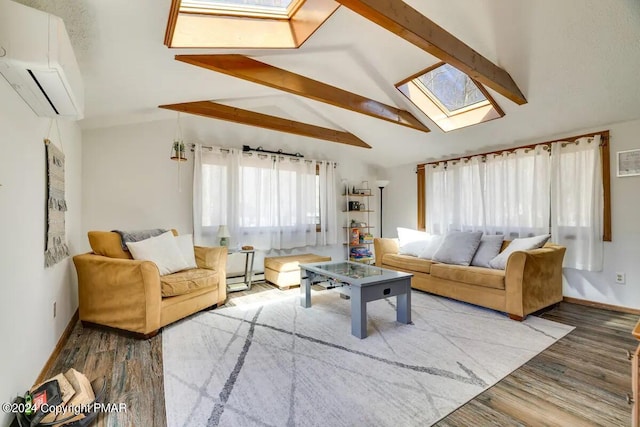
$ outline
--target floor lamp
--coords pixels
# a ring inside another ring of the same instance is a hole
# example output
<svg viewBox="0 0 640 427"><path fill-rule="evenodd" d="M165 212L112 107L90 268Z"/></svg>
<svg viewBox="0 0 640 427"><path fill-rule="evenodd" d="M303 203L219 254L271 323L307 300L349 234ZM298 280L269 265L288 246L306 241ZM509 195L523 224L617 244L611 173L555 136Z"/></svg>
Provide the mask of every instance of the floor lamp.
<svg viewBox="0 0 640 427"><path fill-rule="evenodd" d="M389 180L376 180L375 184L380 190L380 237L382 237L382 217L383 211L382 213L383 205L383 199L382 201L383 189L389 184Z"/></svg>

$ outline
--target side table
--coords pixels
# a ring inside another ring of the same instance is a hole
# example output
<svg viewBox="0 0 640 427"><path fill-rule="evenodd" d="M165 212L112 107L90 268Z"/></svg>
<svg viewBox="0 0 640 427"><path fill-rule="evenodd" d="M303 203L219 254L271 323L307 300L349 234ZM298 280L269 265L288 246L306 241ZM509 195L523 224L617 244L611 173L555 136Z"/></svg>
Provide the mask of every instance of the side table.
<svg viewBox="0 0 640 427"><path fill-rule="evenodd" d="M227 292L235 292L247 290L251 290L252 283L254 263L255 253L255 249L246 250L236 249L228 249L228 255L237 254L245 254L245 264L244 275L227 276L227 278L242 277L244 278L244 281L239 283L227 284Z"/></svg>

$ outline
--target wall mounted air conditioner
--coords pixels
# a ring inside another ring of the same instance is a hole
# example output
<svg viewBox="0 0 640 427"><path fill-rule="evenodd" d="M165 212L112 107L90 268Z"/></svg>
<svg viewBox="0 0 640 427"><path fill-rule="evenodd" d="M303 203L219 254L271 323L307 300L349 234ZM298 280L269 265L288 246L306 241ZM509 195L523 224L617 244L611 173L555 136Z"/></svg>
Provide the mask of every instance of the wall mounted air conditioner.
<svg viewBox="0 0 640 427"><path fill-rule="evenodd" d="M7 0L0 0L0 73L39 117L63 117L73 119L82 119L84 112L84 91L82 78L64 23L59 17Z"/></svg>

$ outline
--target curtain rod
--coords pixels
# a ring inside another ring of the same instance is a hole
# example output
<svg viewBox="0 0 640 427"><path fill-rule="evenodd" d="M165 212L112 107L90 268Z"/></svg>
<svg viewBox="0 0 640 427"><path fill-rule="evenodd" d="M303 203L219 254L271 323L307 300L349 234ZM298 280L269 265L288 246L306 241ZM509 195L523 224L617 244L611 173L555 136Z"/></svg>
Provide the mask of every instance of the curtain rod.
<svg viewBox="0 0 640 427"><path fill-rule="evenodd" d="M256 148L252 148L247 145L242 145L242 152L256 152L261 153L278 155L294 157L299 158L304 158L304 156L298 152L294 153L287 153L282 151L281 149L277 151L265 150L260 146ZM215 148L211 146L204 146L203 144L202 148L212 150ZM229 152L229 149L225 148L220 148L221 151ZM193 150L194 152L195 144L190 144L192 152Z"/></svg>
<svg viewBox="0 0 640 427"><path fill-rule="evenodd" d="M243 153L247 153L249 155L253 154L250 152L255 152L263 154L269 154L283 156L287 156L292 157L298 159L303 159L305 155L303 155L298 152L293 154L282 152L282 150L276 151L265 150L260 146L254 149L247 145L243 145L242 150ZM202 149L206 149L211 151L217 148L222 152L226 152L229 153L231 149L229 148L206 146L202 145ZM194 153L196 144L192 143L191 142L190 146L190 150ZM332 161L326 160L315 160L317 162L330 162ZM338 162L334 162L334 168L338 166ZM310 162L314 160L306 160L304 160Z"/></svg>
<svg viewBox="0 0 640 427"><path fill-rule="evenodd" d="M303 158L304 156L298 152L294 153L286 153L281 150L281 149L277 151L266 150L261 147L263 146L260 146L256 148L251 148L251 147L247 145L243 145L242 147L242 151L245 152L254 151L254 152L274 154L277 155L281 155L299 158Z"/></svg>
<svg viewBox="0 0 640 427"><path fill-rule="evenodd" d="M561 138L551 141L542 142L511 148L482 153L475 154L448 159L441 160L418 164L416 170L423 168L427 165L436 165L442 162L456 161L460 161L460 160L478 156L484 156L500 154L505 152L509 153L521 149L532 149L540 145L549 145L555 142L575 143L578 139L586 137L593 137L597 135L601 135L601 140L600 147L608 145L609 139L609 130L602 131L565 138Z"/></svg>

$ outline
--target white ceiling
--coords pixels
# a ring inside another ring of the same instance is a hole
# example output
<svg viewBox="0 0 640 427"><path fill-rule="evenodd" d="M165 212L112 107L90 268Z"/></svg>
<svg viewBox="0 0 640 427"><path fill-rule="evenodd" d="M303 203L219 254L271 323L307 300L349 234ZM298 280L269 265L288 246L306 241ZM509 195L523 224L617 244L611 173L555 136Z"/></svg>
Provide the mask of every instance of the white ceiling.
<svg viewBox="0 0 640 427"><path fill-rule="evenodd" d="M552 136L570 135L575 131L640 118L640 0L409 0L409 4L508 72L529 100L521 107L495 93L491 93L507 115L503 118L445 134L397 92L393 84L436 62L435 58L347 9L342 7L298 50L171 50L162 45L171 0L20 0L20 2L61 16L65 21L84 77L86 96L86 117L80 124L85 129L172 118L176 113L159 110L157 105L209 99L247 109L351 132L372 146L371 151L318 141L335 155L357 152L365 162L386 167L515 145ZM433 131L425 133L174 61L176 53L244 53L262 61L410 111ZM206 119L224 126L245 127L241 125ZM300 138L300 145L309 144L310 139Z"/></svg>

